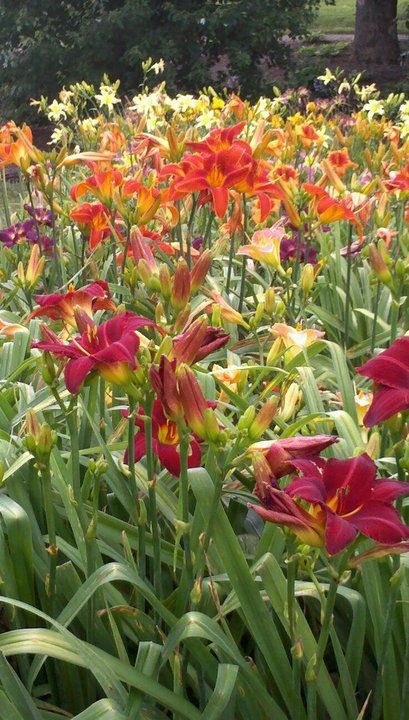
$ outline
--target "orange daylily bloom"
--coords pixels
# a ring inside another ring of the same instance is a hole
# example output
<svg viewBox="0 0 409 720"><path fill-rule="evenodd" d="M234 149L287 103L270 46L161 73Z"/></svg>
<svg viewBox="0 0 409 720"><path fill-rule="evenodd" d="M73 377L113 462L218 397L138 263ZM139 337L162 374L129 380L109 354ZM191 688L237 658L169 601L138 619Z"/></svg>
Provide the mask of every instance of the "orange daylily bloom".
<svg viewBox="0 0 409 720"><path fill-rule="evenodd" d="M106 205L112 200L114 189L120 185L123 181L122 173L111 168L105 171L97 172L84 180L77 183L70 188L70 195L72 200L76 201L86 193L92 194L101 202Z"/></svg>
<svg viewBox="0 0 409 720"><path fill-rule="evenodd" d="M343 150L335 151L329 153L328 157L328 161L333 168L340 177L343 177L346 172L349 168L358 167L357 163L351 161L349 157L348 151L345 147Z"/></svg>
<svg viewBox="0 0 409 720"><path fill-rule="evenodd" d="M201 204L210 201L217 216L221 219L226 213L229 200L229 190L245 179L250 169L250 159L246 150L239 146L233 146L228 149L214 152L208 154L194 155L186 154L180 165L172 168L170 172L168 167L167 173L176 175L170 186L170 199L181 199L186 193L199 191L200 195L199 200Z"/></svg>
<svg viewBox="0 0 409 720"><path fill-rule="evenodd" d="M34 148L32 141L32 132L28 125L24 125L20 129L13 121L0 128L0 167L4 167L8 165L15 165L20 166L22 159L29 159L29 150Z"/></svg>
<svg viewBox="0 0 409 720"><path fill-rule="evenodd" d="M347 207L346 203L335 199L320 186L304 183L303 186L304 190L315 198L312 202L312 206L318 215L319 223L325 225L344 220L347 220L356 226L358 234L362 237L362 228L360 223L353 212Z"/></svg>
<svg viewBox="0 0 409 720"><path fill-rule="evenodd" d="M114 226L110 221L110 214L108 209L101 203L83 203L71 211L70 218L77 222L83 231L89 234L89 240L90 248L93 249L105 238L110 235ZM115 229L118 238L122 239L119 231Z"/></svg>

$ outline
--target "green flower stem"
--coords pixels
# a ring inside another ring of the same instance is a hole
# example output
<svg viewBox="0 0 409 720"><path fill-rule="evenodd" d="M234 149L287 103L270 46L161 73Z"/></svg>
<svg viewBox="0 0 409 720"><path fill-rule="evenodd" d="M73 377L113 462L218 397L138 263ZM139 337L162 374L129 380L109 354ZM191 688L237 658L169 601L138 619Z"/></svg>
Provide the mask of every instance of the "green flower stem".
<svg viewBox="0 0 409 720"><path fill-rule="evenodd" d="M298 720L301 716L301 707L300 703L301 693L301 671L302 659L298 656L297 649L297 637L296 633L297 627L295 585L298 563L297 558L290 556L288 561L287 580L287 602L292 658L292 690L293 704L291 714L293 720ZM293 548L289 548L289 552L293 552Z"/></svg>
<svg viewBox="0 0 409 720"><path fill-rule="evenodd" d="M106 437L106 431L105 408L105 393L106 389L105 382L101 377L100 381L99 392L99 406L100 424L100 428L101 436L105 443Z"/></svg>
<svg viewBox="0 0 409 720"><path fill-rule="evenodd" d="M379 280L378 280L377 284L375 300L374 313L372 333L371 340L371 353L375 352L374 351L376 340L376 333L377 323L378 319L379 305L381 290L381 284Z"/></svg>
<svg viewBox="0 0 409 720"><path fill-rule="evenodd" d="M161 599L163 595L162 587L161 550L156 495L156 489L155 458L152 443L152 420L151 415L152 411L153 397L145 405L146 412L145 425L145 437L147 465L148 488L149 504L149 518L151 526L153 546L153 583L157 597Z"/></svg>
<svg viewBox="0 0 409 720"><path fill-rule="evenodd" d="M127 228L126 241L123 253L123 256L121 268L121 277L123 280L126 263L127 257L127 256L130 244L131 234L131 227L129 223L127 223ZM136 258L135 261L136 263Z"/></svg>
<svg viewBox="0 0 409 720"><path fill-rule="evenodd" d="M192 235L192 231L194 219L197 203L197 196L193 195L192 207L190 214L187 228L186 243L186 259L189 269L191 266L191 251Z"/></svg>
<svg viewBox="0 0 409 720"><path fill-rule="evenodd" d="M391 310L391 328L390 345L396 340L397 335L397 331L399 316L399 303L394 299L392 299Z"/></svg>
<svg viewBox="0 0 409 720"><path fill-rule="evenodd" d="M376 677L374 685L374 689L372 709L371 720L378 720L381 718L384 696L384 684L383 680L385 664L386 659L392 634L392 628L394 617L394 612L400 589L400 583L392 575L392 580L388 600L386 612L385 622L382 635L381 643L381 647ZM395 569L400 567L399 557L394 559Z"/></svg>
<svg viewBox="0 0 409 720"><path fill-rule="evenodd" d="M71 405L67 412L67 420L70 434L71 444L71 461L72 485L74 498L79 504L81 501L81 490L80 467L79 442L79 437L77 417L77 405L76 398L73 398Z"/></svg>
<svg viewBox="0 0 409 720"><path fill-rule="evenodd" d="M346 351L349 343L350 313L351 289L352 265L352 256L350 251L352 242L352 227L350 224L349 229L347 249L347 267L346 290L345 309L344 332L344 345Z"/></svg>
<svg viewBox="0 0 409 720"><path fill-rule="evenodd" d="M6 177L5 173L5 169L6 168L2 167L2 189L3 203L6 222L9 227L11 224L11 218L8 198L7 187Z"/></svg>
<svg viewBox="0 0 409 720"><path fill-rule="evenodd" d="M134 448L135 426L135 400L130 394L128 397L129 408L128 431L128 466L131 477L131 492L135 503L138 526L138 571L141 578L144 579L146 575L146 549L145 526L144 522L138 522L141 518L138 495L138 490L135 475L135 459ZM138 596L138 608L143 610L144 602L143 598Z"/></svg>
<svg viewBox="0 0 409 720"><path fill-rule="evenodd" d="M214 217L214 211L211 211L209 215L207 224L205 229L203 241L203 249L205 249L209 243L209 248L211 244L211 243L207 241L210 241L211 233L212 226Z"/></svg>
<svg viewBox="0 0 409 720"><path fill-rule="evenodd" d="M213 468L213 473L210 474L214 476L214 489L209 517L204 533L204 540L201 544L196 567L196 580L200 580L203 576L206 560L206 556L212 536L218 505L221 497L223 486L223 473L222 473L218 462L218 458L209 450L209 457L208 461Z"/></svg>
<svg viewBox="0 0 409 720"><path fill-rule="evenodd" d="M336 596L339 585L339 580L346 565L351 549L347 548L345 552L339 557L336 577L330 576L329 589L324 603L324 594L319 591L323 607L321 631L318 642L314 668L313 669L313 677L307 683L307 714L308 720L316 720L317 716L317 684L329 638L332 626Z"/></svg>
<svg viewBox="0 0 409 720"><path fill-rule="evenodd" d="M230 243L229 258L227 274L226 283L226 294L229 294L232 273L232 269L235 251L235 237L234 232L230 238Z"/></svg>
<svg viewBox="0 0 409 720"><path fill-rule="evenodd" d="M47 593L50 603L50 612L53 616L56 587L57 548L56 543L56 532L54 508L52 497L51 477L49 463L41 469L42 488L44 507L49 543L48 552L50 557L49 566L49 576L48 580Z"/></svg>
<svg viewBox="0 0 409 720"><path fill-rule="evenodd" d="M190 447L189 438L189 434L184 423L178 422L179 442L180 466L179 488L179 492L181 519L183 526L183 543L185 563L185 571L188 589L189 594L192 588L193 582L193 568L190 543L189 514L189 492L188 469L188 459Z"/></svg>
<svg viewBox="0 0 409 720"><path fill-rule="evenodd" d="M242 260L242 265L240 287L240 294L238 308L238 310L241 314L242 310L244 301L247 260L246 256L243 255ZM247 237L248 222L247 207L245 195L243 195L243 239L245 240Z"/></svg>

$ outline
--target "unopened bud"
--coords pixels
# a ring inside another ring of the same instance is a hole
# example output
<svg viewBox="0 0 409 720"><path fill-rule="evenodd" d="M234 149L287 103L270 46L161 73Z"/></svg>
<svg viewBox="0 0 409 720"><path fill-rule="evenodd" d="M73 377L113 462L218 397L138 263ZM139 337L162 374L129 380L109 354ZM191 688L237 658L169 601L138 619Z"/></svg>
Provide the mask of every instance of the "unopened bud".
<svg viewBox="0 0 409 720"><path fill-rule="evenodd" d="M193 605L198 605L202 597L202 580L200 577L194 584L190 596L191 601Z"/></svg>
<svg viewBox="0 0 409 720"><path fill-rule="evenodd" d="M170 298L172 290L172 283L169 268L167 265L163 264L160 268L159 273L159 279L161 288L161 292L163 297L166 301Z"/></svg>
<svg viewBox="0 0 409 720"><path fill-rule="evenodd" d="M205 279L212 262L212 255L211 251L207 249L202 254L196 262L193 267L190 274L190 279L191 289L192 293L196 292L203 283Z"/></svg>
<svg viewBox="0 0 409 720"><path fill-rule="evenodd" d="M312 288L315 280L315 275L314 268L311 263L307 263L307 264L303 266L301 274L301 286L303 291L305 295L309 295Z"/></svg>
<svg viewBox="0 0 409 720"><path fill-rule="evenodd" d="M243 415L239 418L237 425L238 429L241 431L245 430L249 428L253 422L256 416L256 411L255 407L251 404L246 410Z"/></svg>
<svg viewBox="0 0 409 720"><path fill-rule="evenodd" d="M274 311L275 307L276 298L274 289L272 287L268 288L265 294L264 300L265 306L265 310L268 315L272 315Z"/></svg>
<svg viewBox="0 0 409 720"><path fill-rule="evenodd" d="M190 275L188 266L184 258L179 258L174 277L171 295L171 303L173 308L178 311L182 310L189 301L191 289L190 282Z"/></svg>
<svg viewBox="0 0 409 720"><path fill-rule="evenodd" d="M283 422L287 422L294 414L296 409L300 402L302 397L302 393L297 383L292 383L289 387L285 395L283 403L279 413L279 417Z"/></svg>
<svg viewBox="0 0 409 720"><path fill-rule="evenodd" d="M263 406L254 419L249 429L249 436L251 440L255 440L261 437L265 431L270 425L276 414L277 406L277 402L274 398L270 398Z"/></svg>
<svg viewBox="0 0 409 720"><path fill-rule="evenodd" d="M380 449L380 436L378 432L373 432L370 437L367 446L366 451L369 456L374 460L379 459Z"/></svg>

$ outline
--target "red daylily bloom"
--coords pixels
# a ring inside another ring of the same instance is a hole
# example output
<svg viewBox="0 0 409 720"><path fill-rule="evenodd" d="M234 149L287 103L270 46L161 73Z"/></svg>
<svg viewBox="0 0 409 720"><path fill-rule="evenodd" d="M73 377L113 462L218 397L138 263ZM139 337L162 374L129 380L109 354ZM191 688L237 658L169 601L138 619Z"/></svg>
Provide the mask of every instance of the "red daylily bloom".
<svg viewBox="0 0 409 720"><path fill-rule="evenodd" d="M173 169L176 178L171 183L169 195L170 199L178 199L191 192L199 191L199 202L202 204L210 199L216 215L220 218L226 214L229 198L229 189L244 180L250 169L250 160L247 150L239 146L233 146L228 149L201 155L186 155L179 166Z"/></svg>
<svg viewBox="0 0 409 720"><path fill-rule="evenodd" d="M173 345L172 356L176 358L178 363L184 363L193 364L203 359L213 352L222 347L229 341L230 335L226 333L219 327L208 326L207 317L203 316L196 320L181 334L173 339Z"/></svg>
<svg viewBox="0 0 409 720"><path fill-rule="evenodd" d="M238 136L242 131L246 125L246 120L226 128L216 128L209 133L208 137L201 141L197 142L187 142L186 146L193 150L200 152L215 152L228 149L234 144L235 146L239 145L247 150L250 154L251 152L250 146L244 141L237 141Z"/></svg>
<svg viewBox="0 0 409 720"><path fill-rule="evenodd" d="M303 183L303 187L306 192L317 199L312 203L319 218L319 223L324 225L339 221L346 220L355 225L360 236L362 236L362 228L354 213L347 207L346 203L335 199L320 186L307 183Z"/></svg>
<svg viewBox="0 0 409 720"><path fill-rule="evenodd" d="M345 460L328 459L321 469L313 462L306 460L294 461L294 466L303 474L293 479L283 492L272 486L264 501L264 507L250 506L264 519L290 527L302 541L314 546L324 546L330 555L334 555L340 552L361 533L381 544L394 544L409 539L409 528L403 525L397 512L392 504L396 498L409 492L408 484L376 477L377 472L376 465L367 454ZM308 511L297 502L309 503Z"/></svg>
<svg viewBox="0 0 409 720"><path fill-rule="evenodd" d="M77 394L81 386L88 375L95 372L100 374L102 378L111 383L124 387L131 383L133 371L137 368L135 356L140 344L140 340L135 331L147 326L155 326L154 322L144 317L129 313L124 313L96 326L88 316L80 311L77 315L77 323L83 332L80 337L72 338L69 343L65 343L46 326L42 325L43 341L33 343L31 347L50 352L58 357L69 359L65 369L65 380L66 386L70 393Z"/></svg>
<svg viewBox="0 0 409 720"><path fill-rule="evenodd" d="M152 416L152 445L153 451L157 456L162 466L168 470L173 476L178 477L180 473L179 438L178 428L176 423L166 417L162 404L159 400L155 400L153 405ZM145 427L143 421L136 418L135 423L139 430L135 437L134 442L135 461L138 461L146 455L146 446ZM191 437L190 444L190 450L188 458L188 468L200 467L201 461L201 451L199 443L196 437ZM128 463L128 451L126 451L123 462ZM144 414L144 408L139 409L140 414Z"/></svg>
<svg viewBox="0 0 409 720"><path fill-rule="evenodd" d="M263 455L268 466L268 474L276 479L278 479L294 471L294 461L300 459L307 459L315 463L324 462L319 458L320 453L340 440L337 436L318 435L310 437L293 437L271 441L262 441L254 444L249 447L249 452Z"/></svg>
<svg viewBox="0 0 409 720"><path fill-rule="evenodd" d="M92 318L95 311L102 309L111 310L115 310L116 306L110 295L108 284L103 281L95 281L89 285L77 290L70 287L69 292L61 294L39 295L35 297L36 301L40 306L31 313L30 317L46 316L53 320L61 320L69 326L76 327L75 313L75 309L79 308Z"/></svg>
<svg viewBox="0 0 409 720"><path fill-rule="evenodd" d="M375 384L375 388L372 403L364 419L365 427L371 427L393 416L399 412L409 410L409 335L396 340L388 349L356 369L358 373L372 379Z"/></svg>
<svg viewBox="0 0 409 720"><path fill-rule="evenodd" d="M111 234L111 228L115 226L110 224L110 214L108 209L102 203L83 203L70 212L70 218L74 220L81 227L89 233L89 238L90 248L93 249L105 238ZM120 233L116 230L117 236L120 237Z"/></svg>

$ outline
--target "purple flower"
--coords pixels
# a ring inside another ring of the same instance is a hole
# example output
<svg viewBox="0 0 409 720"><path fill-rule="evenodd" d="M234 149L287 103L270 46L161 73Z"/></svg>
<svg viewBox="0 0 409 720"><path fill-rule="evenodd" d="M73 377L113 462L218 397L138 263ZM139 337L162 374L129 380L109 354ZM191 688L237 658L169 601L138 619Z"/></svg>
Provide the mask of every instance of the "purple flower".
<svg viewBox="0 0 409 720"><path fill-rule="evenodd" d="M297 236L296 236L290 239L282 239L280 247L280 255L281 261L293 260L297 258L302 262L316 264L317 260L317 253L316 249L311 247L307 248L306 242L301 244Z"/></svg>
<svg viewBox="0 0 409 720"><path fill-rule="evenodd" d="M23 223L16 223L16 224L4 229L0 231L0 241L7 247L12 247L17 244L23 242L27 239L25 229Z"/></svg>
<svg viewBox="0 0 409 720"><path fill-rule="evenodd" d="M24 204L24 208L29 215L31 216L32 220L31 222L35 222L40 226L45 226L52 227L52 219L50 210L43 207L39 206L33 209L30 204Z"/></svg>

